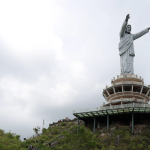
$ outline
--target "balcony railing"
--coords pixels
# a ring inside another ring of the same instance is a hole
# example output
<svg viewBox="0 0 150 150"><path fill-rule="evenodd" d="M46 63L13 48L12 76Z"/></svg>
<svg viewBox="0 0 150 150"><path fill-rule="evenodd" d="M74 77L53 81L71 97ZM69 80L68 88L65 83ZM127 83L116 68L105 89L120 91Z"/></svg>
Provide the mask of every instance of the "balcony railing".
<svg viewBox="0 0 150 150"><path fill-rule="evenodd" d="M141 76L136 75L132 74L126 74L122 75L117 75L117 78L121 78L128 77L137 78L142 80Z"/></svg>
<svg viewBox="0 0 150 150"><path fill-rule="evenodd" d="M118 82L114 83L114 87L116 85L128 84L130 85L134 84L138 85L142 85L144 84L142 82L130 81L124 81L122 82ZM113 84L109 86L106 86L106 88L104 88L104 90L113 86ZM143 85L147 87L149 88L150 87L146 84Z"/></svg>
<svg viewBox="0 0 150 150"><path fill-rule="evenodd" d="M94 112L99 111L117 109L132 108L137 108L135 107L142 108L150 108L150 104L141 104L134 103L130 104L114 105L116 106L112 105L113 106L107 106L95 108L84 109L78 110L73 110L73 114L84 113Z"/></svg>
<svg viewBox="0 0 150 150"><path fill-rule="evenodd" d="M146 100L142 99L138 99L128 98L124 98L122 99L118 99L112 100L112 101L107 103L107 105L111 103L114 104L112 103L123 102L137 102L144 103L148 103L148 100L144 99Z"/></svg>

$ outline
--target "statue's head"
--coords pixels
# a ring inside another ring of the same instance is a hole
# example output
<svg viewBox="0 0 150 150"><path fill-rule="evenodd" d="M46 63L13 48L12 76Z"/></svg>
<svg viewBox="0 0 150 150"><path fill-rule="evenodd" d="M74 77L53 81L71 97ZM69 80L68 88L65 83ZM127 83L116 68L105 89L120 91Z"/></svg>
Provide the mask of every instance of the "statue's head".
<svg viewBox="0 0 150 150"><path fill-rule="evenodd" d="M126 27L126 32L130 33L131 31L131 25L128 24Z"/></svg>

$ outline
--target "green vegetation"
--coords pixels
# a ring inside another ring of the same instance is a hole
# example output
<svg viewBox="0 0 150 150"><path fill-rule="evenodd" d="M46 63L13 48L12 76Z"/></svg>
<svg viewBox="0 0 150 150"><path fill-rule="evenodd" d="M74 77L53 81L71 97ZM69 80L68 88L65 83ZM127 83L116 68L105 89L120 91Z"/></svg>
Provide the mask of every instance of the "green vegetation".
<svg viewBox="0 0 150 150"><path fill-rule="evenodd" d="M0 130L0 149L5 150L19 150L19 146L21 150L25 150L30 146L28 145L32 145L40 149L47 150L48 150L52 149L49 145L50 142L53 145L53 150L108 150L112 149L117 150L150 150L150 134L149 127L144 128L136 129L136 134L133 136L131 133L131 127L127 126L110 126L110 130L108 134L106 127L104 128L97 129L95 134L93 134L91 130L81 125L78 130L78 126L73 123L60 123L59 126L50 127L46 129L44 128L42 131L43 134L33 138L28 139L25 141L21 142L20 140L20 136L9 132L7 133L6 133L2 130ZM36 144L35 142L36 139Z"/></svg>
<svg viewBox="0 0 150 150"><path fill-rule="evenodd" d="M150 135L149 128L141 130L141 131L138 135L132 136L131 127L127 126L110 126L110 130L108 134L106 128L102 128L98 130L97 129L95 134L93 134L91 130L83 126L80 126L79 131L77 126L72 126L72 123L61 123L60 126L50 127L47 129L43 128L43 134L37 137L37 140L40 142L37 145L38 148L42 148L45 150L49 150L51 149L48 144L46 146L46 142L47 144L50 140L52 144L55 140L60 142L52 149L57 150L108 150L112 149L117 150L150 150L150 138L149 140ZM35 145L34 141L36 140L34 139L28 139L26 142L29 144ZM66 138L63 138L59 140L59 135L61 135ZM78 129L78 134L77 132Z"/></svg>
<svg viewBox="0 0 150 150"><path fill-rule="evenodd" d="M54 140L58 140L60 135L64 135L64 137L66 133L70 133L72 130L76 130L77 131L75 124L75 123L60 122L58 126L50 127L46 129L47 128L43 128L42 131L42 135L39 135L36 137L28 139L27 140L22 142L21 145L22 148L26 148L30 145L32 145L40 149L49 150L50 148L48 142ZM37 132L38 126L37 128L33 128L34 132L37 133L39 132ZM36 144L35 142L36 139Z"/></svg>
<svg viewBox="0 0 150 150"><path fill-rule="evenodd" d="M80 150L97 149L98 145L98 138L91 132L92 131L88 129L83 126L82 125L79 129L79 131L77 134L77 128L79 127L75 126L74 129L74 131L71 135L70 132L64 131L63 134L66 138L62 139L59 145L55 147L55 149L68 150Z"/></svg>
<svg viewBox="0 0 150 150"><path fill-rule="evenodd" d="M5 131L0 129L0 150L19 150L21 143L20 139L20 135L16 135L16 134L10 132L6 133L5 132Z"/></svg>
<svg viewBox="0 0 150 150"><path fill-rule="evenodd" d="M96 134L99 139L99 148L103 150L111 149L120 150L150 150L150 141L149 137L150 135L148 134L146 134L150 132L149 131L147 128L147 132L145 130L145 129L141 131L142 132L138 135L136 135L132 136L131 132L131 128L129 127L120 127L118 128L117 128L111 132L110 130L110 133L105 133L105 135L103 137L99 136L96 132Z"/></svg>

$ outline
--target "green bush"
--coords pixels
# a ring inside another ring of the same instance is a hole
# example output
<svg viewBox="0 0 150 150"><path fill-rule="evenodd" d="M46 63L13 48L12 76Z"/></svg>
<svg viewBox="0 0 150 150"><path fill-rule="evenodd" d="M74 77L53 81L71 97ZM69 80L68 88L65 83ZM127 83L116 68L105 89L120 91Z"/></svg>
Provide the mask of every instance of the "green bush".
<svg viewBox="0 0 150 150"><path fill-rule="evenodd" d="M40 138L45 141L49 139L50 138L46 135L42 135Z"/></svg>
<svg viewBox="0 0 150 150"><path fill-rule="evenodd" d="M21 144L20 137L20 135L16 135L16 134L10 132L6 133L5 132L4 130L0 129L0 150L13 150L11 149L16 150L18 150Z"/></svg>
<svg viewBox="0 0 150 150"><path fill-rule="evenodd" d="M63 149L69 149L67 150L72 149L85 150L89 149L96 148L98 144L98 142L97 144L98 140L94 134L89 130L87 129L83 126L82 125L79 129L79 130L78 134L77 132L75 132L71 134L69 132L65 131L63 132L65 133L63 133L66 138L61 141L62 150ZM76 126L75 128L74 126L75 131L77 131L78 126Z"/></svg>
<svg viewBox="0 0 150 150"><path fill-rule="evenodd" d="M42 131L42 132L44 135L47 131L47 129L43 128Z"/></svg>
<svg viewBox="0 0 150 150"><path fill-rule="evenodd" d="M52 130L52 134L58 134L59 132L59 130L55 128Z"/></svg>
<svg viewBox="0 0 150 150"><path fill-rule="evenodd" d="M144 148L142 144L139 143L137 146L137 149L140 150L141 149L142 150Z"/></svg>
<svg viewBox="0 0 150 150"><path fill-rule="evenodd" d="M102 133L99 129L96 133L97 136L101 134Z"/></svg>
<svg viewBox="0 0 150 150"><path fill-rule="evenodd" d="M62 126L66 126L67 123L65 122L61 122L60 126L61 125Z"/></svg>
<svg viewBox="0 0 150 150"><path fill-rule="evenodd" d="M141 135L146 137L149 138L150 138L150 131L149 131L145 129L143 129L141 133Z"/></svg>
<svg viewBox="0 0 150 150"><path fill-rule="evenodd" d="M150 145L148 145L148 150L150 150Z"/></svg>
<svg viewBox="0 0 150 150"><path fill-rule="evenodd" d="M117 135L122 135L122 136L126 134L127 133L129 133L130 137L132 132L130 128L126 127L123 127L115 130L114 129L114 134Z"/></svg>
<svg viewBox="0 0 150 150"><path fill-rule="evenodd" d="M12 139L16 136L12 133L8 132L7 134L6 132L6 136L10 139Z"/></svg>
<svg viewBox="0 0 150 150"><path fill-rule="evenodd" d="M68 126L72 126L76 123L73 122L70 122L69 121Z"/></svg>
<svg viewBox="0 0 150 150"><path fill-rule="evenodd" d="M20 146L22 147L26 147L26 144L24 140L23 143L22 141Z"/></svg>

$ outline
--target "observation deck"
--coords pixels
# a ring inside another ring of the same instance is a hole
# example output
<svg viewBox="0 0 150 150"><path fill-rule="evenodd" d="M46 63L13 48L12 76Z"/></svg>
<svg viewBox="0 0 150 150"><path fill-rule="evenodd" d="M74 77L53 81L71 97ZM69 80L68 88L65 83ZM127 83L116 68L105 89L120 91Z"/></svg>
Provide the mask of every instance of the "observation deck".
<svg viewBox="0 0 150 150"><path fill-rule="evenodd" d="M117 104L122 104L120 103L124 100L122 99L131 99L132 97L133 101L137 102L137 103L139 102L135 100L140 100L140 102L148 102L150 99L150 85L148 85L144 84L144 80L140 77L136 75L132 74L126 74L118 76L117 75L117 79L113 78L111 81L111 85L109 86L106 85L106 88L103 89L103 95L106 100L108 103L113 105L114 104L116 105L117 103L113 103L118 101L119 103Z"/></svg>
<svg viewBox="0 0 150 150"><path fill-rule="evenodd" d="M150 104L142 103L136 104L138 103L129 103L131 104L126 104L110 106L106 106L95 108L87 109L75 110L73 111L73 115L80 118L84 118L95 117L111 115L123 114L135 112L133 113L150 113Z"/></svg>
<svg viewBox="0 0 150 150"><path fill-rule="evenodd" d="M109 130L109 124L113 124L111 123L115 121L122 123L121 124L129 125L132 119L132 133L134 133L134 121L135 119L137 125L138 124L145 123L145 119L149 125L150 123L149 119L150 115L150 104L147 103L150 101L150 85L148 85L144 84L144 82L143 77L132 74L125 74L123 75L118 75L116 79L114 77L111 81L111 85L104 88L102 93L107 103L103 103L103 106L102 106L95 108L87 109L75 110L73 111L73 115L80 119L84 121L86 126L91 126L93 122L93 131L95 134L95 127L99 128L101 123L101 125L105 124L107 127L108 132Z"/></svg>

